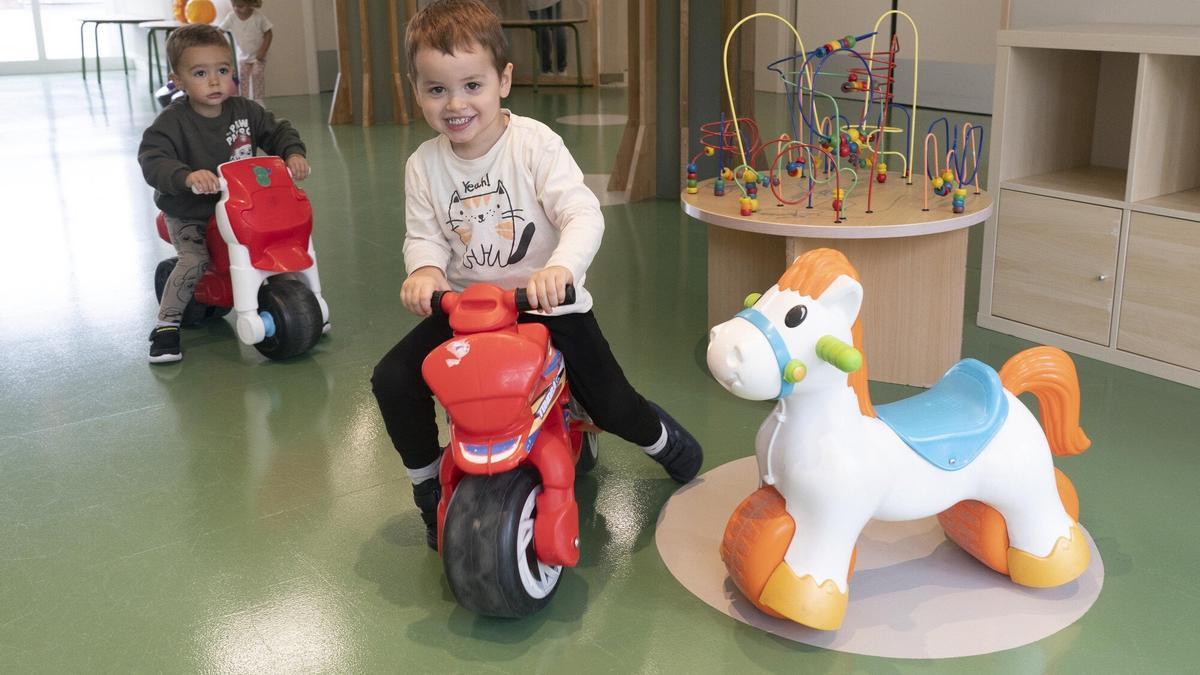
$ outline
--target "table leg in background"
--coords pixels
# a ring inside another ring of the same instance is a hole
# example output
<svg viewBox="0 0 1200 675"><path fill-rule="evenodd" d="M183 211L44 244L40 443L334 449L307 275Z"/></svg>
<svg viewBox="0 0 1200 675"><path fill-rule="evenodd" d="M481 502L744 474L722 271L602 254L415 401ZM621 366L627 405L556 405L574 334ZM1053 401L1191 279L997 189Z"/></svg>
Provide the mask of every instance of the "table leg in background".
<svg viewBox="0 0 1200 675"><path fill-rule="evenodd" d="M581 55L581 46L577 27L573 24L568 24L574 34L575 50L577 74L577 85L581 87L583 86L582 64Z"/></svg>
<svg viewBox="0 0 1200 675"><path fill-rule="evenodd" d="M842 252L858 272L865 292L862 312L864 349L870 380L915 386L929 387L938 381L945 372L961 358L968 229L962 228L942 233L913 237L854 239L787 238L785 258L790 262L805 252L817 248L832 248Z"/></svg>
<svg viewBox="0 0 1200 675"><path fill-rule="evenodd" d="M86 81L86 55L84 41L84 32L87 22L81 21L80 26L80 43L81 65L82 78Z"/></svg>
<svg viewBox="0 0 1200 675"><path fill-rule="evenodd" d="M128 69L126 53L126 48L124 38L124 25L118 23L117 26L120 38L123 66L126 77L128 76Z"/></svg>
<svg viewBox="0 0 1200 675"><path fill-rule="evenodd" d="M98 84L101 82L100 56L99 52L98 35L99 23L93 22L93 35L94 45L95 67Z"/></svg>

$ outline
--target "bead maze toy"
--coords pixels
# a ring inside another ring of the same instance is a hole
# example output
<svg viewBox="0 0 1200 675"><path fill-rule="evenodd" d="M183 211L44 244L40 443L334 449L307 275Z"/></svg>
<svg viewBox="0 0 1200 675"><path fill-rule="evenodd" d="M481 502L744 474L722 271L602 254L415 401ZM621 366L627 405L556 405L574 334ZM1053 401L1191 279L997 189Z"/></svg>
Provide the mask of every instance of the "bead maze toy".
<svg viewBox="0 0 1200 675"><path fill-rule="evenodd" d="M720 551L732 581L747 599L768 614L821 630L837 630L845 616L857 538L869 520L904 521L936 515L947 536L984 564L1025 587L1054 587L1073 581L1088 568L1091 553L1078 521L1079 501L1071 481L1053 465L1052 455L1074 455L1091 445L1079 425L1079 383L1070 357L1056 347L1030 347L1010 358L1000 371L968 358L951 367L933 388L910 398L874 407L868 392L860 313L864 291L855 269L839 251L815 248L796 259L771 289L747 297L744 310L712 330L706 358L710 371L722 386L742 399L779 401L757 433L755 445L761 487L740 503L728 522ZM1043 426L1016 396L1029 392L1036 396Z"/></svg>
<svg viewBox="0 0 1200 675"><path fill-rule="evenodd" d="M715 163L714 196L723 197L731 185L737 194L737 213L748 218L759 210L759 188L769 188L778 205L813 207L817 190L828 188L835 222L842 223L861 181L867 181L864 213L872 213L876 184L882 189L891 173L889 163L897 164L904 186L912 186L919 68L919 34L915 23L907 13L894 9L880 15L871 32L830 41L809 52L794 25L776 14L762 12L749 15L734 25L725 39L723 65L730 115L699 126L700 149L686 165L687 194L696 194L700 188L700 166L708 157ZM754 118L738 116L728 66L729 45L738 29L757 17L782 21L796 39L797 52L765 66L784 82L791 128L787 131L765 138ZM967 124L960 130L942 116L928 127L923 148L924 190L923 211L940 208L939 204L930 205L929 192L940 198L950 196L950 210L962 214L969 191L979 195L978 162L983 146L983 128ZM913 32L913 83L910 106L893 100L900 40L893 34L886 49L876 49L880 25L890 16L906 18ZM844 114L845 103L815 86L823 78L837 78L841 94L862 95L861 109L856 116ZM946 156L939 156L935 127L942 125ZM900 150L890 150L888 139L894 135L904 135ZM893 117L904 114L904 126L892 126Z"/></svg>

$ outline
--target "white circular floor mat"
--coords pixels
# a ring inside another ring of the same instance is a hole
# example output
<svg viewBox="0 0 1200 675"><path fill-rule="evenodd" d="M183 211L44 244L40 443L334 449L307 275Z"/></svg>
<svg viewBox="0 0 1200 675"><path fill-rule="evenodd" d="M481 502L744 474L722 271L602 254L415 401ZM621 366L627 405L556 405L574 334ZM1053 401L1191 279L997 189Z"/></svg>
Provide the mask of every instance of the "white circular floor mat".
<svg viewBox="0 0 1200 675"><path fill-rule="evenodd" d="M661 557L678 581L706 603L740 621L791 640L842 652L896 658L946 658L985 654L1028 644L1064 629L1084 615L1100 594L1104 576L1103 561L1089 533L1085 532L1091 551L1091 565L1078 580L1054 589L1033 589L1020 586L986 567L945 538L935 518L897 523L871 521L859 538L855 573L850 583L849 602L843 626L838 631L819 631L763 614L739 593L719 557L719 547L728 518L740 502L759 486L754 456L721 465L675 493L664 507L657 524L656 543ZM1085 520L1088 504L1080 505Z"/></svg>

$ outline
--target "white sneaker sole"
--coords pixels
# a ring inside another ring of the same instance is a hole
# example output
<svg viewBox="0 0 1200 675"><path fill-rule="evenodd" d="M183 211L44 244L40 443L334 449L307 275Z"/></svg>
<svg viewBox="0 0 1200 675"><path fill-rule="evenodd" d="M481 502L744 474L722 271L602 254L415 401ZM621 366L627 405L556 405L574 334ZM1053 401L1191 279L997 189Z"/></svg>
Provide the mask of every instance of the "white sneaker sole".
<svg viewBox="0 0 1200 675"><path fill-rule="evenodd" d="M148 362L156 364L177 362L182 359L182 353L176 353L174 354L164 354L156 356L149 356Z"/></svg>

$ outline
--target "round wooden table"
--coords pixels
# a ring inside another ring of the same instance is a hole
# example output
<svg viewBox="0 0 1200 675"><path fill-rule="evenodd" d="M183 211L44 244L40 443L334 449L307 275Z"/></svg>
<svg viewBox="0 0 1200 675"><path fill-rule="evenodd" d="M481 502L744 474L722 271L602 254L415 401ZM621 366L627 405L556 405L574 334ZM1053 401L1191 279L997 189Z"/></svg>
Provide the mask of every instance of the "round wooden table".
<svg viewBox="0 0 1200 675"><path fill-rule="evenodd" d="M725 321L741 310L745 295L772 287L789 264L806 250L825 247L841 250L858 271L866 293L863 308L864 348L870 380L929 387L960 358L963 320L968 227L988 219L994 207L990 194L969 192L963 214L952 213L951 198L929 194L929 210L924 210L924 189L922 180L907 186L898 175L874 187L870 214L866 212L867 184L860 184L849 197L839 223L832 208L832 185L820 186L813 192L812 205L781 205L769 188L759 188L759 210L747 218L740 215L738 189L727 182L724 196L713 195L713 179L700 181L697 194L681 194L683 211L708 224L708 315L711 326ZM800 181L785 182L785 199L800 199Z"/></svg>
<svg viewBox="0 0 1200 675"><path fill-rule="evenodd" d="M97 82L101 82L100 53L98 39L98 29L101 24L111 24L116 25L120 39L123 66L126 77L128 74L128 67L124 35L124 26L129 25L135 25L147 20L148 18L124 15L94 16L89 15L78 19L80 23L80 36L81 70L83 79L87 81L86 54L84 43L84 34L86 26L90 23L93 27L93 39Z"/></svg>

